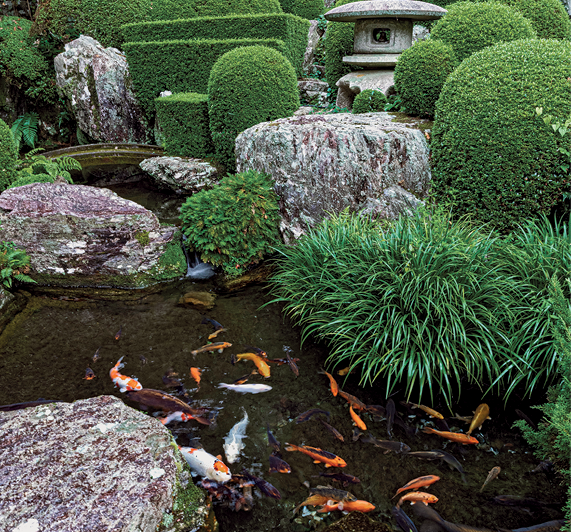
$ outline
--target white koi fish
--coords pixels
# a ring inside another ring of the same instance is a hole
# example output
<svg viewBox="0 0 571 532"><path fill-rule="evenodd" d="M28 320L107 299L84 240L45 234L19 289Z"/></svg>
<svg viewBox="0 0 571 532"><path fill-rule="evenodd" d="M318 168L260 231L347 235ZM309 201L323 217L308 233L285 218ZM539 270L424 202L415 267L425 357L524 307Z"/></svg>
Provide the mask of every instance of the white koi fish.
<svg viewBox="0 0 571 532"><path fill-rule="evenodd" d="M234 425L226 437L223 447L225 452L228 463L232 464L236 462L239 456L241 451L245 446L242 440L247 437L245 433L248 423L248 415L243 407L244 415L243 419Z"/></svg>
<svg viewBox="0 0 571 532"><path fill-rule="evenodd" d="M225 388L236 391L242 393L250 393L255 394L264 392L268 391L272 389L270 386L262 384L232 384L220 383L217 388Z"/></svg>
<svg viewBox="0 0 571 532"><path fill-rule="evenodd" d="M163 418L159 418L159 419L163 425L167 425L169 423L173 421L185 422L193 419L197 419L192 415L179 411L174 412L170 412L167 416Z"/></svg>
<svg viewBox="0 0 571 532"><path fill-rule="evenodd" d="M187 447L179 447L180 452L192 470L197 474L208 479L222 483L226 482L232 478L230 470L221 460L202 449Z"/></svg>

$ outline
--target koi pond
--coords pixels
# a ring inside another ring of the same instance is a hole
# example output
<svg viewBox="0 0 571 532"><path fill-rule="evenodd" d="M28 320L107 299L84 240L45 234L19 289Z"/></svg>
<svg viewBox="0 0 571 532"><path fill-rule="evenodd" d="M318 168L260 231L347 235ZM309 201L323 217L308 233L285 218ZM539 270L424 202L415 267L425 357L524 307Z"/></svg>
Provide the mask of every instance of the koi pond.
<svg viewBox="0 0 571 532"><path fill-rule="evenodd" d="M160 292L145 295L132 292L126 301L91 299L65 300L65 290L58 295L32 291L26 306L0 335L0 404L34 401L41 398L71 401L107 394L116 396L137 409L112 383L108 371L123 357L123 375L136 376L144 387L184 395L193 407L204 407L216 415L216 423L208 426L193 421L168 424L179 445L201 446L212 455L224 454L223 443L231 428L248 413L245 446L236 462L228 465L234 474L246 470L272 484L282 494L280 499L265 497L255 488L253 509L236 511L216 502L214 506L221 532L285 530L292 531L320 530L342 517L342 512L318 513L312 505L293 514L293 509L309 497L309 488L327 484L347 491L377 507L369 515L374 521L388 525L387 530L398 530L391 513L397 489L418 476L437 475L441 480L423 489L439 498L432 506L445 520L473 528L514 529L563 518L564 490L556 473L541 467L517 429L512 429L517 407L537 423L541 414L529 406L546 402L543 394L526 401L514 394L507 406L500 397L485 396L475 387L466 387L452 413L437 399L433 407L443 414L451 431L466 431L469 426L451 416L469 416L483 401L489 405L491 419L473 433L481 443L464 446L419 430L426 426L440 428L422 411L403 404L405 397L398 393L392 396L398 417L392 429L392 441L405 443L413 451L445 450L456 458L465 472L466 482L460 472L441 460L427 460L403 453L387 452L367 441L367 432L381 440L390 440L384 415L360 412L368 431L356 439L348 402L339 395L333 397L328 376L319 373L324 368L334 376L342 390L357 397L367 405L387 405L382 382L361 388L357 374L337 375L341 367L326 366L327 347L307 340L302 347L300 330L283 315L279 304L264 305L272 299L265 285L253 285L235 293L218 293L214 308L205 312L179 305L180 298L189 291L218 292L213 280L197 281L187 278L163 286ZM254 395L217 387L222 383L232 383L256 367L250 360L231 364L232 354L247 352L246 345L266 350L268 358L298 357L299 377L286 365L271 364L271 377L251 376L247 384L267 384L272 390ZM301 452L286 452L285 443L318 447L343 458L348 465L339 471L358 477L361 482L345 486L319 475L331 470ZM268 445L267 424L281 445L281 456L291 467L291 473L269 473L269 457L273 449ZM210 323L202 324L205 315L227 328L213 340L233 344L222 352L201 352L192 356L191 352L206 344L214 329ZM320 413L299 424L295 418L313 407L330 412L330 418ZM168 387L162 376L176 372L185 390ZM489 471L501 466L501 474L480 491ZM191 366L203 370L199 389L189 372ZM408 501L402 507L420 529L421 522L414 516ZM328 421L343 437L343 443L319 420ZM84 379L88 366L96 375L92 380ZM499 495L511 495L500 503Z"/></svg>

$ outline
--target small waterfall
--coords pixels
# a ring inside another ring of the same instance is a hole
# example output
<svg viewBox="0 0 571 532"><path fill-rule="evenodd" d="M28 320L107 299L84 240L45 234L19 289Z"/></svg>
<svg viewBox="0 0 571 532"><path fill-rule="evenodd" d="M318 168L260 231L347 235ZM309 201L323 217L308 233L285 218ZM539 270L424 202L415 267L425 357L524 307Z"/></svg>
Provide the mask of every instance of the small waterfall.
<svg viewBox="0 0 571 532"><path fill-rule="evenodd" d="M194 252L191 255L184 244L187 239L186 235L182 234L183 244L183 251L185 255L187 263L187 272L185 277L198 280L203 280L208 279L214 276L215 272L213 268L210 264L202 262L199 257L198 253Z"/></svg>

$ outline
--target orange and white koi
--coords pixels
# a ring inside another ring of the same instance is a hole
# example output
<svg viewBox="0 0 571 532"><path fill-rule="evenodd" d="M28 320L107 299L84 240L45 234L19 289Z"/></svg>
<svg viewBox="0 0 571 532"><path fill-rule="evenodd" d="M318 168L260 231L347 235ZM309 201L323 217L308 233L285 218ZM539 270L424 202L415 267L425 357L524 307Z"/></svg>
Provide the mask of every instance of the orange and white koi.
<svg viewBox="0 0 571 532"><path fill-rule="evenodd" d="M136 378L132 378L121 374L119 370L125 366L122 362L123 356L118 361L116 365L110 370L110 376L114 384L119 388L121 393L128 391L136 390L140 390L143 388Z"/></svg>
<svg viewBox="0 0 571 532"><path fill-rule="evenodd" d="M220 459L207 452L203 449L179 446L180 452L193 471L197 474L208 479L223 483L229 481L232 477L230 470Z"/></svg>
<svg viewBox="0 0 571 532"><path fill-rule="evenodd" d="M429 503L434 503L438 502L438 498L431 494L424 492L410 492L400 498L396 506L398 508L400 508L401 504L406 501L409 501L412 505L418 502L420 502L428 506Z"/></svg>
<svg viewBox="0 0 571 532"><path fill-rule="evenodd" d="M173 421L185 422L198 418L190 414L179 411L176 412L172 412L168 414L165 418L159 418L159 419L163 425L167 425L169 423Z"/></svg>
<svg viewBox="0 0 571 532"><path fill-rule="evenodd" d="M361 500L352 501L340 502L332 504L328 504L333 501L330 501L316 513L322 513L329 512L337 510L350 512L353 511L357 511L365 513L374 510L376 507L367 501Z"/></svg>
<svg viewBox="0 0 571 532"><path fill-rule="evenodd" d="M333 395L333 396L337 396L339 390L338 387L337 383L334 377L329 373L324 370L318 373L326 375L329 378L330 382L330 388Z"/></svg>
<svg viewBox="0 0 571 532"><path fill-rule="evenodd" d="M354 412L352 405L350 405L349 410L351 417L353 420L356 426L360 428L360 429L364 431L368 430L366 425L360 417L359 415Z"/></svg>
<svg viewBox="0 0 571 532"><path fill-rule="evenodd" d="M266 378L270 376L270 367L263 358L253 353L243 353L235 355L238 361L243 360L249 360L254 362L260 374Z"/></svg>
<svg viewBox="0 0 571 532"><path fill-rule="evenodd" d="M325 463L326 467L345 467L347 464L342 458L334 454L321 449L308 446L297 446L289 443L285 443L286 447L285 448L286 451L299 451L309 456L314 459L314 463L318 463L320 462Z"/></svg>
<svg viewBox="0 0 571 532"><path fill-rule="evenodd" d="M463 445L472 444L477 444L480 442L475 438L466 434L460 433L440 431L427 427L426 426L423 430L424 433L431 434L435 434L455 442L465 444Z"/></svg>

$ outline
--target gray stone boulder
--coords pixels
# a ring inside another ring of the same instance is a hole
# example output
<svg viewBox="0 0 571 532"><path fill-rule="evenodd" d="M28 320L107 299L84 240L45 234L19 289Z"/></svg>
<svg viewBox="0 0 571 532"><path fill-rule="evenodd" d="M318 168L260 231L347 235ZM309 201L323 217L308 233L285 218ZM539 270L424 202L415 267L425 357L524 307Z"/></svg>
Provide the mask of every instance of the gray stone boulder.
<svg viewBox="0 0 571 532"><path fill-rule="evenodd" d="M150 175L159 185L170 188L178 194L185 194L190 195L205 188L210 188L219 182L218 172L215 167L207 162L200 159L175 157L154 157L145 160L140 163L140 168Z"/></svg>
<svg viewBox="0 0 571 532"><path fill-rule="evenodd" d="M394 69L384 69L380 70L364 70L349 73L339 79L336 84L339 89L337 95L336 106L342 108L352 109L353 102L356 95L365 90L369 89L380 90L387 96L394 92Z"/></svg>
<svg viewBox="0 0 571 532"><path fill-rule="evenodd" d="M96 141L107 142L153 143L154 135L134 94L126 58L117 48L105 48L91 37L83 35L65 45L65 51L54 58L54 63L58 90L70 100L73 113L81 130Z"/></svg>
<svg viewBox="0 0 571 532"><path fill-rule="evenodd" d="M110 190L80 185L65 185L46 183L36 183L6 190L0 196L0 237L4 240L13 241L17 247L25 250L31 258L31 276L41 284L57 284L61 286L88 286L145 287L159 280L181 277L187 269L181 249L176 263L173 253L169 253L170 262L163 260L167 247L176 245L173 239L177 228L170 226L161 226L156 216L145 208L131 201L123 199Z"/></svg>
<svg viewBox="0 0 571 532"><path fill-rule="evenodd" d="M393 116L388 113L308 115L281 119L256 125L241 133L236 140L237 171L252 169L270 174L276 182L275 188L280 200L282 219L280 230L285 241L290 243L322 220L329 213L339 213L346 208L356 211L364 211L378 217L393 219L401 213L408 213L420 205L430 187L429 148L422 132L407 125L391 122Z"/></svg>
<svg viewBox="0 0 571 532"><path fill-rule="evenodd" d="M70 403L53 403L11 412L0 412L0 424L2 435L0 442L0 531L77 532L89 530L123 532L155 532L166 515L176 514L179 496L193 501L194 522L187 522L185 530L198 530L204 522L204 495L195 487L187 474L181 474L182 462L168 430L157 420L127 406L120 400L109 395Z"/></svg>
<svg viewBox="0 0 571 532"><path fill-rule="evenodd" d="M318 21L310 21L310 25L308 33L308 42L304 56L303 67L303 71L307 74L311 74L317 48L320 40L324 34L324 30L320 29Z"/></svg>
<svg viewBox="0 0 571 532"><path fill-rule="evenodd" d="M329 86L326 82L315 79L306 79L298 81L298 88L300 95L300 100L305 103L312 106L322 107L325 108L328 104L328 90Z"/></svg>

